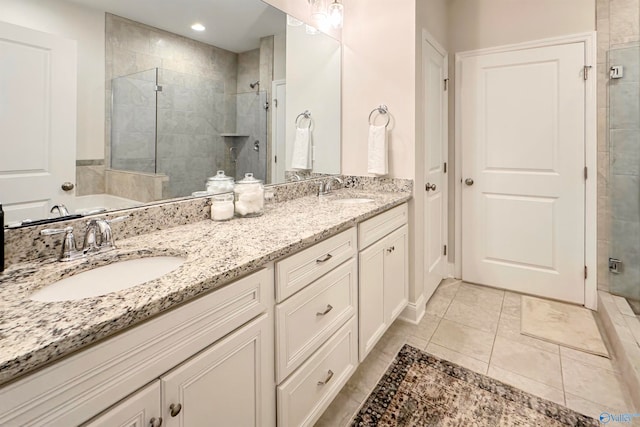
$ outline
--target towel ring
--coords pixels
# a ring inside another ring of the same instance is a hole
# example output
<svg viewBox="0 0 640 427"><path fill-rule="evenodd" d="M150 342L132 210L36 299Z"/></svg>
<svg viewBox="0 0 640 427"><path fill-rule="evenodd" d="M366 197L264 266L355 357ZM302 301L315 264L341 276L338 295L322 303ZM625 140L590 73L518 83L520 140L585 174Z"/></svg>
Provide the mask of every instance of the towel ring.
<svg viewBox="0 0 640 427"><path fill-rule="evenodd" d="M307 119L309 120L308 128L310 129L312 124L311 119L311 113L309 110L305 110L304 112L299 114L296 118L295 123L296 127L299 127L300 118L302 117L302 120Z"/></svg>
<svg viewBox="0 0 640 427"><path fill-rule="evenodd" d="M368 120L370 125L375 125L372 121L372 117L375 112L377 112L380 114L385 115L387 116L387 120L385 124L385 128L389 125L390 121L390 116L388 113L388 107L383 104L373 109L369 115L369 116Z"/></svg>

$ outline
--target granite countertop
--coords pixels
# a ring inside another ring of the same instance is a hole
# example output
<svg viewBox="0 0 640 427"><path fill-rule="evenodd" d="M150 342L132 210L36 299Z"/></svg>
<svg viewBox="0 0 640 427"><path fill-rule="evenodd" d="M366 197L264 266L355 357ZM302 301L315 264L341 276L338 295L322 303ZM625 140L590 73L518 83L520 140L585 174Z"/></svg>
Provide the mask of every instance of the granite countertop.
<svg viewBox="0 0 640 427"><path fill-rule="evenodd" d="M203 221L116 241L119 249L72 262L61 263L51 259L13 265L0 275L0 384L4 383L186 301L222 286L259 269L267 263L287 256L408 200L412 196L407 192L392 193L348 190L339 190L327 198L312 196L267 205L263 217L237 219L226 222ZM181 267L159 278L138 286L102 296L72 301L44 303L30 300L30 295L44 286L61 278L116 261L158 255L174 255L186 257L186 261ZM353 204L333 203L333 198L364 197L374 199L371 203ZM117 229L114 225L114 233L117 240Z"/></svg>

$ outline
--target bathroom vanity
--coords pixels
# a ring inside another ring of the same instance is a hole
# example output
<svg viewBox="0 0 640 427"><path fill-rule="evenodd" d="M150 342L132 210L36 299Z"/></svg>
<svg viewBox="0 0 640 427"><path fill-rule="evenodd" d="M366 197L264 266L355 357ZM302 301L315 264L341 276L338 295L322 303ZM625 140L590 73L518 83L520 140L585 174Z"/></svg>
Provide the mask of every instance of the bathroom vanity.
<svg viewBox="0 0 640 427"><path fill-rule="evenodd" d="M13 265L5 273L0 291L3 317L0 345L0 425L175 426L224 425L243 426L286 426L313 425L381 336L406 306L408 293L408 259L407 192L357 192L341 190L326 198L308 196L269 205L263 217L232 220L226 223L203 221L120 240L115 251L93 258L64 264L49 260ZM98 297L46 303L29 300L31 295L52 280L116 260L168 254L187 258L180 268L148 283Z"/></svg>

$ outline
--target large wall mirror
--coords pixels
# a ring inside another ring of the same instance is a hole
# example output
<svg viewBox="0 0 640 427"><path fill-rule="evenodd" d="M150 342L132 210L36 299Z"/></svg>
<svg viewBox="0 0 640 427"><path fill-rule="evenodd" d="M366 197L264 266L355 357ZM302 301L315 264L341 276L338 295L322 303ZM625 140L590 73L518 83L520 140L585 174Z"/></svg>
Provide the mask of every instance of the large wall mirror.
<svg viewBox="0 0 640 427"><path fill-rule="evenodd" d="M268 185L340 172L340 110L341 42L258 0L0 0L0 201L5 209L5 223L29 225L24 221L126 208L171 199L203 195L208 178L221 171L237 180L250 172Z"/></svg>

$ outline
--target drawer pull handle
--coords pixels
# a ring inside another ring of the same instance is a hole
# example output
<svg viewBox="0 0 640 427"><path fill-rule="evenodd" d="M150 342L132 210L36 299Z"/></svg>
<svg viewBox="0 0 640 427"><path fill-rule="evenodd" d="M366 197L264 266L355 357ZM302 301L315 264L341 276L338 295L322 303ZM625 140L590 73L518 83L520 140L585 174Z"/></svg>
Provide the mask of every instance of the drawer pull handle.
<svg viewBox="0 0 640 427"><path fill-rule="evenodd" d="M325 262L331 259L332 257L332 255L331 254L327 254L322 258L316 260L317 263L320 264Z"/></svg>
<svg viewBox="0 0 640 427"><path fill-rule="evenodd" d="M317 312L316 315L319 316L323 316L329 313L333 308L330 304L328 304L324 312Z"/></svg>
<svg viewBox="0 0 640 427"><path fill-rule="evenodd" d="M395 250L395 246L393 246L387 249L388 254L389 253L393 252Z"/></svg>
<svg viewBox="0 0 640 427"><path fill-rule="evenodd" d="M170 409L170 413L172 417L176 417L180 412L182 408L182 406L179 402L178 404L171 404L169 408Z"/></svg>
<svg viewBox="0 0 640 427"><path fill-rule="evenodd" d="M324 381L318 381L317 384L319 386L323 386L327 384L332 378L334 374L334 372L330 370L329 370L327 374L327 376Z"/></svg>
<svg viewBox="0 0 640 427"><path fill-rule="evenodd" d="M163 421L162 417L157 418L153 417L155 418L151 418L149 424L150 427L161 427Z"/></svg>

